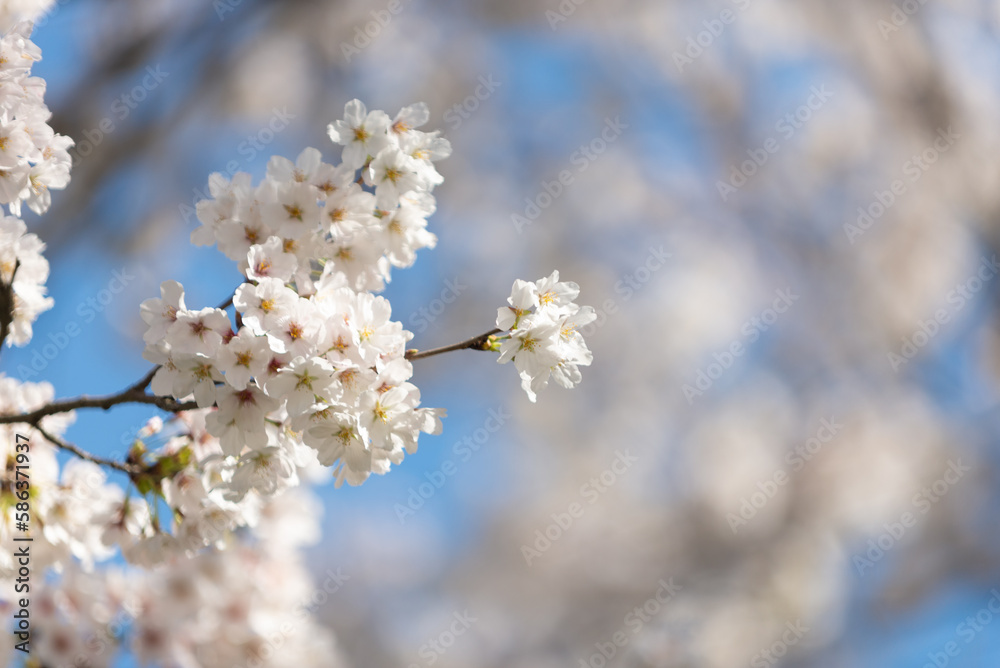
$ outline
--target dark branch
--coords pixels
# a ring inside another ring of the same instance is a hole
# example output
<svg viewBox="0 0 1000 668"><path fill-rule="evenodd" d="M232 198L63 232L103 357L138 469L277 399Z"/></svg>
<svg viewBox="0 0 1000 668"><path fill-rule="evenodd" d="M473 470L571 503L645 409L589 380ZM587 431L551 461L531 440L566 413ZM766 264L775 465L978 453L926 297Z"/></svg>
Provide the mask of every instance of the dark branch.
<svg viewBox="0 0 1000 668"><path fill-rule="evenodd" d="M42 427L35 425L34 428L47 440L59 448L75 455L80 458L102 466L107 466L131 475L135 473L139 473L141 469L135 465L102 458L91 454L70 443L67 442L49 433Z"/></svg>
<svg viewBox="0 0 1000 668"><path fill-rule="evenodd" d="M437 348L421 351L414 349L407 350L404 357L409 360L413 360L420 359L452 351L465 349L486 350L490 350L491 338L505 330L497 329L493 330L461 342Z"/></svg>
<svg viewBox="0 0 1000 668"><path fill-rule="evenodd" d="M171 397L163 397L147 394L142 390L137 390L130 388L117 394L100 397L90 397L84 396L68 400L57 401L25 414L0 416L0 424L25 423L36 426L41 419L48 416L63 413L82 408L99 408L107 410L116 405L130 403L152 404L165 411L176 412L197 408L196 402L179 402Z"/></svg>
<svg viewBox="0 0 1000 668"><path fill-rule="evenodd" d="M160 366L156 366L132 386L116 394L102 397L82 397L54 402L25 414L0 416L0 424L23 423L31 425L56 446L88 461L108 466L127 473L136 473L141 470L132 464L103 459L90 454L52 435L39 426L39 422L45 417L84 408L99 408L107 410L116 405L131 403L152 404L165 411L176 412L198 408L197 402L179 402L171 397L164 397L148 394L145 391ZM0 331L5 337L9 321L3 321L3 313L12 312L12 302L10 302L11 309L0 312ZM0 284L0 307L5 306L3 289L10 293L10 286ZM236 291L218 307L224 310L231 305ZM4 341L0 337L0 345Z"/></svg>
<svg viewBox="0 0 1000 668"><path fill-rule="evenodd" d="M133 385L127 388L126 392L135 391L140 392L144 392L145 390L151 382L156 373L161 368L161 364L151 368L147 374Z"/></svg>
<svg viewBox="0 0 1000 668"><path fill-rule="evenodd" d="M0 283L0 347L1 349L9 333L9 329L14 319L15 299L13 287L14 278L20 265L20 261L16 259L9 283Z"/></svg>

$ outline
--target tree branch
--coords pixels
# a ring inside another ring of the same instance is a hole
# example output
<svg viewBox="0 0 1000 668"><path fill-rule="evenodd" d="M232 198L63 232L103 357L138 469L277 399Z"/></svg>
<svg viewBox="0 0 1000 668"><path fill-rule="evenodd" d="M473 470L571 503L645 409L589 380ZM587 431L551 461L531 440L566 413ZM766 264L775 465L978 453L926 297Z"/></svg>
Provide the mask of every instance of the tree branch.
<svg viewBox="0 0 1000 668"><path fill-rule="evenodd" d="M486 350L490 350L491 337L504 331L500 329L493 329L493 330L461 342L437 348L421 351L414 349L407 350L404 357L409 360L413 360L420 359L452 351L465 349Z"/></svg>
<svg viewBox="0 0 1000 668"><path fill-rule="evenodd" d="M161 365L157 365L152 368L149 371L146 375L126 390L126 392L133 391L144 392L145 390L151 382L156 373L161 367Z"/></svg>
<svg viewBox="0 0 1000 668"><path fill-rule="evenodd" d="M0 350L9 333L9 329L14 319L14 307L15 309L13 284L16 273L20 266L20 261L16 259L9 283L0 283Z"/></svg>
<svg viewBox="0 0 1000 668"><path fill-rule="evenodd" d="M197 402L179 402L173 398L147 394L146 390L159 368L159 364L148 371L140 380L119 393L100 397L81 397L53 402L30 412L19 415L0 415L0 424L25 423L30 425L55 446L88 461L113 468L131 475L141 472L140 468L128 462L119 462L98 457L49 433L38 424L45 417L84 408L98 408L107 410L114 406L127 403L138 403L154 405L163 410L175 412L197 408ZM422 351L411 349L406 351L405 358L409 360L421 359L452 351L465 349L490 350L494 342L495 336L504 330L493 329L488 332L454 344ZM12 313L11 286L0 284L0 308L10 303L11 309L0 310L0 345L6 335ZM236 291L217 308L225 310L232 304Z"/></svg>
<svg viewBox="0 0 1000 668"><path fill-rule="evenodd" d="M75 399L56 401L30 412L19 415L0 415L0 424L24 423L30 425L49 441L58 447L85 460L119 470L131 475L141 472L141 468L128 463L123 463L98 457L54 436L42 428L39 424L44 417L84 408L99 408L107 410L116 405L128 403L152 404L163 410L174 412L193 409L198 407L196 402L179 402L171 397L164 397L148 394L144 392L160 367L158 364L137 382L119 393L102 397L92 397L82 396ZM10 284L0 283L0 346L6 336L13 315L12 280ZM224 310L232 305L236 290L218 308ZM15 264L15 272L20 264Z"/></svg>
<svg viewBox="0 0 1000 668"><path fill-rule="evenodd" d="M84 460L100 465L106 466L123 472L130 475L141 472L139 467L126 463L119 462L112 460L101 458L84 451L77 446L67 442L51 434L38 425L34 425L34 429L38 431L43 437L57 447L71 453Z"/></svg>
<svg viewBox="0 0 1000 668"><path fill-rule="evenodd" d="M197 402L179 402L171 397L163 397L147 394L142 390L130 388L117 394L100 397L90 397L84 396L72 399L53 402L34 411L19 415L0 415L0 424L25 423L36 426L41 419L48 416L63 413L82 408L99 408L107 410L116 405L128 403L152 404L165 411L176 412L197 408Z"/></svg>

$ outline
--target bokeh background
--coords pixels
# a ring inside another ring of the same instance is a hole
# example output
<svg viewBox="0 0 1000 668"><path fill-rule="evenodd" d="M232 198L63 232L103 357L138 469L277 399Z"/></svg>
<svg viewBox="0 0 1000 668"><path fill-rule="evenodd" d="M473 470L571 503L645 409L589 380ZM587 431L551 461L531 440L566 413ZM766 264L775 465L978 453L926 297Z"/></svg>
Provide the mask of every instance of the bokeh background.
<svg viewBox="0 0 1000 668"><path fill-rule="evenodd" d="M55 308L39 319L31 346L4 352L0 370L24 380L50 380L60 397L115 392L145 374L138 305L170 277L184 283L189 307L216 305L240 282L236 268L216 250L189 245L209 173L237 169L261 177L271 154L293 158L307 145L338 156L324 131L354 96L389 112L422 99L454 147L429 227L441 240L384 291L418 348L450 343L488 330L515 277L535 280L557 268L602 315L586 334L595 359L577 390L550 388L530 405L511 370L484 353L464 351L416 363L424 405L448 408L443 435L421 438L419 453L358 489L321 486L323 539L305 555L318 583L339 570L349 578L315 613L335 634L344 665L528 667L939 666L1000 666L1000 572L998 444L1000 161L1000 3L993 0L724 0L489 0L443 1L70 0L58 3L35 30L55 130L78 141L71 183L42 219L28 214L28 226L47 243ZM98 454L122 453L151 410L124 406L107 413L81 411L67 438ZM442 654L426 649L465 613L475 618ZM32 358L50 340L61 349L51 361ZM82 332L67 341L57 336L73 321Z"/></svg>

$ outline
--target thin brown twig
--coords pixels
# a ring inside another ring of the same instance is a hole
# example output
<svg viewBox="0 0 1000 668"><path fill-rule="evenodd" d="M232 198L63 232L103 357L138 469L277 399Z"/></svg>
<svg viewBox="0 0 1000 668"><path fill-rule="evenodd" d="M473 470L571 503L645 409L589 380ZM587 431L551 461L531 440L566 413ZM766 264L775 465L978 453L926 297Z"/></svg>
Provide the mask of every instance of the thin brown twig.
<svg viewBox="0 0 1000 668"><path fill-rule="evenodd" d="M197 402L179 402L173 398L147 394L145 390L160 367L158 364L137 382L119 393L102 397L91 397L83 396L73 399L52 402L33 411L19 415L0 415L0 424L25 423L30 425L56 446L85 460L110 467L131 474L141 470L131 464L100 458L54 436L42 428L39 423L45 417L83 408L99 408L107 410L114 406L127 403L136 403L151 404L166 411L175 412L197 408ZM233 294L217 308L224 309L232 305L235 294L235 289ZM0 311L0 326L5 337L7 324L3 321L3 315ZM0 284L0 293L5 289L9 292L11 287ZM0 306L3 306L3 294L0 294ZM4 341L0 337L0 345Z"/></svg>
<svg viewBox="0 0 1000 668"><path fill-rule="evenodd" d="M56 401L24 414L0 416L0 424L25 423L30 425L56 446L83 459L131 474L139 471L133 465L97 457L51 434L38 424L45 417L84 408L99 408L107 410L114 406L127 403L151 404L166 411L175 412L197 408L197 402L179 402L173 398L147 394L145 390L160 367L156 366L135 384L116 394L99 397L82 396L74 399ZM504 330L494 328L488 332L457 343L423 351L412 349L406 351L405 358L409 360L421 359L452 351L464 349L489 350L493 342L492 337ZM234 295L217 308L225 309L233 303Z"/></svg>
<svg viewBox="0 0 1000 668"><path fill-rule="evenodd" d="M55 436L37 424L33 427L47 440L57 447L73 454L80 458L98 465L107 466L131 475L140 472L140 468L130 464L102 458L87 452L75 445L67 442Z"/></svg>
<svg viewBox="0 0 1000 668"><path fill-rule="evenodd" d="M405 359L412 360L420 359L452 351L465 349L488 350L491 337L505 330L495 329L485 333L458 343L422 351L415 349L406 350Z"/></svg>
<svg viewBox="0 0 1000 668"><path fill-rule="evenodd" d="M47 416L83 408L99 408L107 410L116 405L127 403L138 403L151 404L166 411L175 412L197 408L196 402L179 402L171 397L164 397L148 394L144 391L161 365L157 365L134 384L119 393L102 397L90 397L84 396L73 399L57 401L25 414L0 416L0 424L25 423L35 426L39 420ZM235 289L233 294L217 308L226 309L232 304L235 294Z"/></svg>

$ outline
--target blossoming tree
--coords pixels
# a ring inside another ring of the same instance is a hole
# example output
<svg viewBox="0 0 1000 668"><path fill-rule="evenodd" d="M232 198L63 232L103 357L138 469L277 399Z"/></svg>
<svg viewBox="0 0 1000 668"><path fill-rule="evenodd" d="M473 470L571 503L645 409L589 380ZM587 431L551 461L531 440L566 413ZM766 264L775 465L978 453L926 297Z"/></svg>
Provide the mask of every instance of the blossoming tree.
<svg viewBox="0 0 1000 668"><path fill-rule="evenodd" d="M395 270L412 266L418 252L437 243L426 222L437 206L431 191L443 181L434 164L451 153L450 143L437 132L420 131L430 118L426 104L410 105L392 117L354 100L327 130L332 143L343 147L340 163L326 163L320 150L307 148L293 161L275 156L257 185L247 173L209 177L210 197L196 206L202 226L192 233L193 244L214 245L237 265L245 280L217 307L187 304L183 285L171 280L138 308L146 325L144 357L154 365L147 375L116 395L56 400L53 386L0 376L0 451L6 464L0 486L0 600L14 617L12 632L1 634L0 656L38 666L108 666L122 649L151 664L187 666L335 665L333 640L317 627L306 604L311 584L295 549L317 537L308 482L332 474L338 484L361 485L372 473L384 474L417 449L420 433L439 434L445 409L422 407L412 362L460 348L494 352L499 363L513 362L530 401L551 381L572 388L592 356L577 329L595 319L594 309L575 304L580 289L554 272L535 282L516 280L507 305L499 308L494 329L462 342L424 351L406 347L413 335L391 318L391 305L380 293ZM18 217L22 204L41 214L50 206L50 191L69 184L71 139L52 132L43 98L44 82L29 73L40 52L30 40L31 24L18 22L0 41L0 201L10 213L0 221L0 339L9 345L29 345L34 319L54 305L44 289L49 270L42 243ZM127 403L149 404L163 411L139 431L124 460L108 459L85 451L62 437L77 411ZM96 565L120 554L130 567L100 568ZM69 455L63 467L56 459L60 450Z"/></svg>

